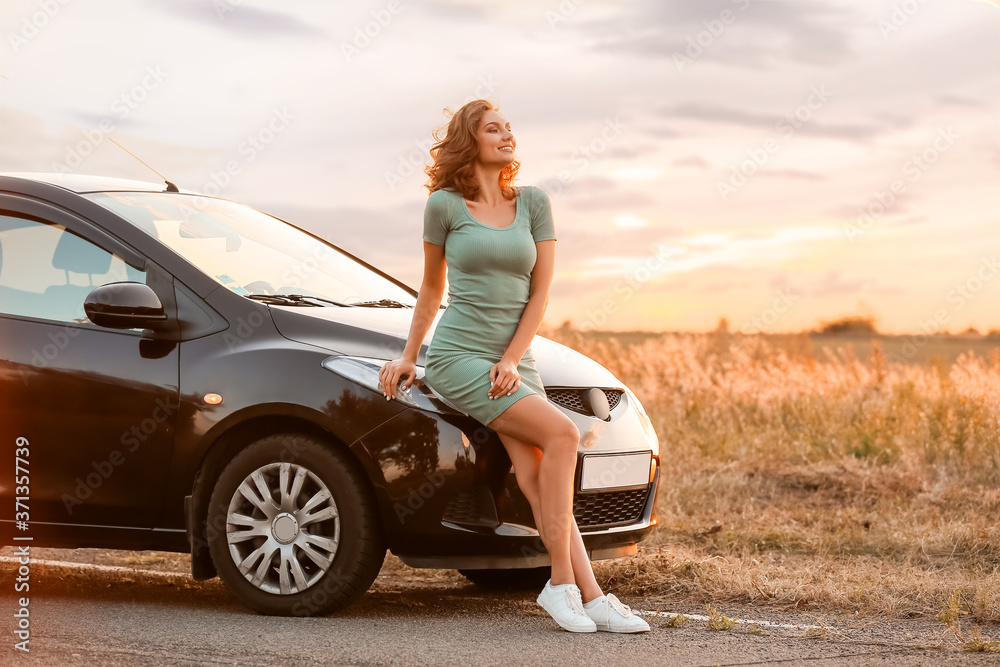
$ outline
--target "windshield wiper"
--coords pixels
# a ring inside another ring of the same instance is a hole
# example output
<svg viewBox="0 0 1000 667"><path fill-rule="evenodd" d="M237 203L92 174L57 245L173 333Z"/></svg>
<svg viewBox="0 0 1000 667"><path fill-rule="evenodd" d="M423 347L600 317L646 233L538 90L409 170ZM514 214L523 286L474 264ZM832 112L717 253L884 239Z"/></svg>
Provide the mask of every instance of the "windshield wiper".
<svg viewBox="0 0 1000 667"><path fill-rule="evenodd" d="M285 295L283 294L279 296L286 296L298 300L310 299L342 307L347 307L352 305L321 297L314 296L310 295L298 294Z"/></svg>
<svg viewBox="0 0 1000 667"><path fill-rule="evenodd" d="M390 299L386 299L382 299L369 301L358 302L350 304L351 306L362 307L379 307L402 308L412 308L412 306Z"/></svg>
<svg viewBox="0 0 1000 667"><path fill-rule="evenodd" d="M411 308L413 307L391 299L372 300L353 303L345 303L311 295L299 294L249 294L244 296L267 303L275 303L282 305L320 306L315 301L326 303L343 307L374 307L397 308Z"/></svg>
<svg viewBox="0 0 1000 667"><path fill-rule="evenodd" d="M257 300L267 303L274 303L277 305L292 305L322 307L321 305L310 301L318 301L344 307L349 305L343 303L315 296L298 294L250 294L245 296L250 299Z"/></svg>

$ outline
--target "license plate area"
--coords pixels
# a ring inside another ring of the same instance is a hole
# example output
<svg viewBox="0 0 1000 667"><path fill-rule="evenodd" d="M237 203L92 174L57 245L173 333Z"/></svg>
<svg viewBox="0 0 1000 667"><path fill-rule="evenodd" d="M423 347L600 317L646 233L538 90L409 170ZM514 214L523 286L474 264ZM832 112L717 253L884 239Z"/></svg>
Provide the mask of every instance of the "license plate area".
<svg viewBox="0 0 1000 667"><path fill-rule="evenodd" d="M651 451L644 452L597 454L584 455L580 478L580 491L592 491L641 487L648 484L651 458Z"/></svg>

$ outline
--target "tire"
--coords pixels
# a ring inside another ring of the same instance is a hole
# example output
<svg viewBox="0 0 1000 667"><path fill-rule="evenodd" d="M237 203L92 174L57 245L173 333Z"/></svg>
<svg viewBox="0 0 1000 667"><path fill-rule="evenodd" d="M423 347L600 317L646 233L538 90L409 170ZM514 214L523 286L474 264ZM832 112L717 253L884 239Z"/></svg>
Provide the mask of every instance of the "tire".
<svg viewBox="0 0 1000 667"><path fill-rule="evenodd" d="M344 608L366 592L378 574L385 559L386 547L376 505L366 478L352 455L308 434L285 433L265 437L249 445L228 464L214 485L208 509L208 533L211 558L224 584L243 603L260 614L282 616L322 616ZM233 539L239 532L249 535Z"/></svg>
<svg viewBox="0 0 1000 667"><path fill-rule="evenodd" d="M541 589L551 577L551 566L517 569L488 569L458 570L459 573L478 586L488 590L516 590Z"/></svg>

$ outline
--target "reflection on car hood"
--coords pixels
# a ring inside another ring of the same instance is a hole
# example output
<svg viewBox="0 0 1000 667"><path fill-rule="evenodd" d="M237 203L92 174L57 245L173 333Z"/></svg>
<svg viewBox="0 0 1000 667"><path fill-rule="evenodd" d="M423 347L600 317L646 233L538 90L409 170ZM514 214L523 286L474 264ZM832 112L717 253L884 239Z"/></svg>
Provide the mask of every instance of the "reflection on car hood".
<svg viewBox="0 0 1000 667"><path fill-rule="evenodd" d="M270 310L276 327L283 336L291 340L328 349L341 354L372 357L386 360L398 358L404 350L414 310L407 308L324 307L317 308L271 305ZM542 380L546 386L590 386L611 387L623 385L612 373L592 359L570 348L537 334L530 345ZM425 354L444 309L439 309L418 353L418 365L425 364Z"/></svg>

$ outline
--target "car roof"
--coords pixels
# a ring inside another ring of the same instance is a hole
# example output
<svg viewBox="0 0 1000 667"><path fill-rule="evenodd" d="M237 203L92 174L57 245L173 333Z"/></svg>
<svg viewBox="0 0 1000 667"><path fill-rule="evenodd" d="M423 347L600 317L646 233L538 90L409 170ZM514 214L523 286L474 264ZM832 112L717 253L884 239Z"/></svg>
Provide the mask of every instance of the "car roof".
<svg viewBox="0 0 1000 667"><path fill-rule="evenodd" d="M0 176L16 178L50 184L77 193L113 191L129 191L162 192L166 191L166 184L153 182L86 174L50 172L0 172ZM180 192L192 194L202 194L191 190L180 189Z"/></svg>

